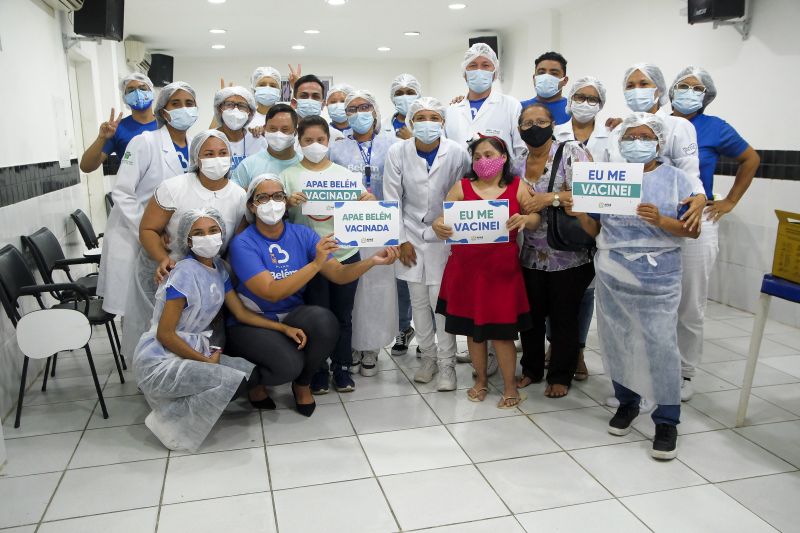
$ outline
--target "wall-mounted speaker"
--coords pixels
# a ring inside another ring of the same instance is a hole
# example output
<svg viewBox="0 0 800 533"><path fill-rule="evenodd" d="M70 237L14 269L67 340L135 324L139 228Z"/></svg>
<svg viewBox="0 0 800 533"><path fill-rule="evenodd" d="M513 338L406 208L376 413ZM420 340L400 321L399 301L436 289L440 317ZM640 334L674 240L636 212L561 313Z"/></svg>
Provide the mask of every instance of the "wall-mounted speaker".
<svg viewBox="0 0 800 533"><path fill-rule="evenodd" d="M74 13L74 30L76 34L86 36L119 41L123 41L124 4L124 0L85 0L82 8Z"/></svg>

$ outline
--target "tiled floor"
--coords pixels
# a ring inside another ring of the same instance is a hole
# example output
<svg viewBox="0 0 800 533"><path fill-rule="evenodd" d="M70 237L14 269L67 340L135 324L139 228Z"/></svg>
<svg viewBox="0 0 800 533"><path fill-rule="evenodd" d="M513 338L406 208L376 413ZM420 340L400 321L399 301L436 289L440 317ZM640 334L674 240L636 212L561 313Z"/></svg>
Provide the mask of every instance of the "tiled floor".
<svg viewBox="0 0 800 533"><path fill-rule="evenodd" d="M26 398L22 428L14 430L10 416L4 428L10 460L0 479L0 533L148 533L244 531L262 533L437 531L454 533L559 531L626 532L723 532L800 531L800 330L769 322L745 429L732 429L753 316L712 302L708 310L705 361L694 382L699 393L682 409L678 459L668 463L655 462L648 454L654 426L646 414L639 418L632 433L623 438L609 436L605 428L612 413L601 405L611 390L599 357L596 333L592 330L587 357L592 376L563 399L544 399L541 385L526 390L530 398L515 410L497 410L499 377L492 378L493 389L484 404L468 402L463 389L471 385L470 366L459 365L459 391L444 394L409 380L419 362L413 354L396 358L382 354L380 374L369 379L358 376L355 393L318 397L319 408L310 421L295 413L287 386L273 392L280 409L258 414L239 402L230 406L197 455L168 453L142 424L149 409L133 383L120 384L101 334L94 341L111 418L102 420L84 359L64 354L45 394L34 384Z"/></svg>

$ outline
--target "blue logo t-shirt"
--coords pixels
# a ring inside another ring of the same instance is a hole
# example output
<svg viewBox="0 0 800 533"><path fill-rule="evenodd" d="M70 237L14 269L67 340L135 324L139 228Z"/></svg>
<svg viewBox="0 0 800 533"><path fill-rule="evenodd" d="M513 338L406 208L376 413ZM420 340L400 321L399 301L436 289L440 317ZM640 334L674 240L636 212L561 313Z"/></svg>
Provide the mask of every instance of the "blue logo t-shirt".
<svg viewBox="0 0 800 533"><path fill-rule="evenodd" d="M131 139L144 131L154 131L158 128L156 120L143 124L135 120L129 115L121 120L113 137L105 142L102 152L108 155L115 153L121 159Z"/></svg>

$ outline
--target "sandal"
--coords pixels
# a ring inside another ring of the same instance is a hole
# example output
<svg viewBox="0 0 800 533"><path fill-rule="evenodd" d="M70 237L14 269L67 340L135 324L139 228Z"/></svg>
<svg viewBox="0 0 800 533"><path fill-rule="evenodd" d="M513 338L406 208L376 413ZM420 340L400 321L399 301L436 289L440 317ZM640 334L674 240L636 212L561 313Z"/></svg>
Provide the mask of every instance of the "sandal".
<svg viewBox="0 0 800 533"><path fill-rule="evenodd" d="M473 387L467 390L467 396L470 401L475 402L480 402L484 401L487 395L488 395L489 389L485 387L477 388ZM469 394L472 392L473 394Z"/></svg>
<svg viewBox="0 0 800 533"><path fill-rule="evenodd" d="M521 403L527 399L527 395L521 392L516 396L503 396L497 406L500 409L512 409L517 407Z"/></svg>

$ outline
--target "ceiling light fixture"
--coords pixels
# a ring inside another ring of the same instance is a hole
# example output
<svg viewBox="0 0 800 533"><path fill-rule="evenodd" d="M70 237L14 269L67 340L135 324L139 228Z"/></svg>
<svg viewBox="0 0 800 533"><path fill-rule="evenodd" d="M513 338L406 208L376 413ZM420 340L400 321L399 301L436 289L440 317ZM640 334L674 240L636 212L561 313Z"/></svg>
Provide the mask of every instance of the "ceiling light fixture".
<svg viewBox="0 0 800 533"><path fill-rule="evenodd" d="M209 3L216 4L221 4L225 2L227 0L208 0Z"/></svg>
<svg viewBox="0 0 800 533"><path fill-rule="evenodd" d="M380 52L387 52L391 50L391 48L390 47L382 46L380 47L379 47L376 49Z"/></svg>
<svg viewBox="0 0 800 533"><path fill-rule="evenodd" d="M223 44L215 44L210 46L212 47L210 48L217 50L225 49L227 47Z"/></svg>
<svg viewBox="0 0 800 533"><path fill-rule="evenodd" d="M227 30L223 29L210 29L209 32L213 34L225 34Z"/></svg>
<svg viewBox="0 0 800 533"><path fill-rule="evenodd" d="M420 36L421 34L421 32L417 31L408 31L403 33L406 36Z"/></svg>
<svg viewBox="0 0 800 533"><path fill-rule="evenodd" d="M297 44L299 45L293 45L291 48L294 50L301 50L305 49L305 46L303 45Z"/></svg>
<svg viewBox="0 0 800 533"><path fill-rule="evenodd" d="M346 4L348 0L325 0L329 5L336 6L340 6Z"/></svg>
<svg viewBox="0 0 800 533"><path fill-rule="evenodd" d="M307 29L309 30L304 30L304 33L307 34L319 34L320 32L320 30L312 29Z"/></svg>
<svg viewBox="0 0 800 533"><path fill-rule="evenodd" d="M452 10L461 10L467 7L467 5L462 3L454 3L448 5L448 8Z"/></svg>

